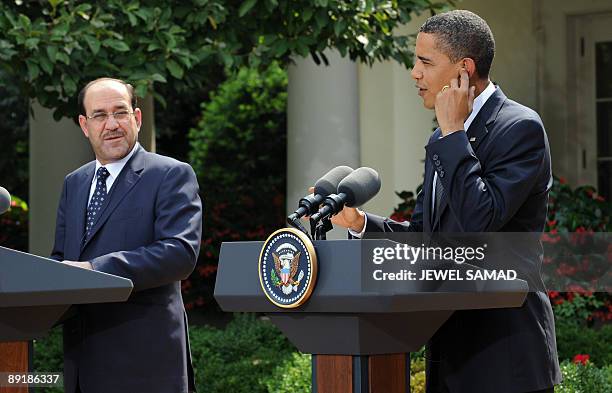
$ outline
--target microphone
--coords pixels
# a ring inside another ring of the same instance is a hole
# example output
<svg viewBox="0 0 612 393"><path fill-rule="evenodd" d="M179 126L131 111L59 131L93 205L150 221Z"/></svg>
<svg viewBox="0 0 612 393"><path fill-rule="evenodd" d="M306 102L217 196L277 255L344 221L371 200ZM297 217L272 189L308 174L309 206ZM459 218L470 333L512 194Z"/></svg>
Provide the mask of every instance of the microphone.
<svg viewBox="0 0 612 393"><path fill-rule="evenodd" d="M315 183L314 189L314 193L307 195L299 200L299 208L287 218L289 222L294 222L305 215L310 215L316 213L318 210L320 205L328 195L335 193L340 182L350 174L354 170L347 166L339 166L330 170Z"/></svg>
<svg viewBox="0 0 612 393"><path fill-rule="evenodd" d="M353 207L358 207L364 204L375 196L379 192L381 185L380 177L375 170L367 167L361 167L354 171L340 182L338 186L337 194L332 194L325 198L323 203L324 205L317 213L311 216L311 222L315 223L323 219L336 214L342 210L344 206Z"/></svg>
<svg viewBox="0 0 612 393"><path fill-rule="evenodd" d="M5 188L1 187L0 188L0 214L7 212L11 205L11 198L10 194Z"/></svg>

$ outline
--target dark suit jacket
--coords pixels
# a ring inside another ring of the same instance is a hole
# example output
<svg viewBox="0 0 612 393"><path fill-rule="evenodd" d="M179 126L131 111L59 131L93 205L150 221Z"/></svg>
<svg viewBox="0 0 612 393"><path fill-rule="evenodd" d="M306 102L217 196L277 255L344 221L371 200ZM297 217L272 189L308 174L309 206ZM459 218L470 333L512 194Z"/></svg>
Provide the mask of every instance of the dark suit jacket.
<svg viewBox="0 0 612 393"><path fill-rule="evenodd" d="M417 203L410 223L400 223L368 213L366 232L416 231L421 232L542 232L545 223L548 195L552 182L550 153L547 137L542 123L536 112L507 98L499 87L482 108L467 131L456 132L440 139L441 133L439 129L434 132L426 148L424 188L417 197ZM526 392L548 388L561 381L557 357L554 321L552 309L539 274L542 254L526 256L518 263L531 265L537 276L529 280L531 290L521 308L457 311L436 333L428 345L427 392L507 393ZM439 215L432 219L431 212L434 170L445 189Z"/></svg>
<svg viewBox="0 0 612 393"><path fill-rule="evenodd" d="M90 188L95 169L95 162L90 162L66 176L58 210L55 243L51 258L59 260L91 261L93 269L131 279L135 289L127 302L84 305L76 307L76 317L64 322L65 392L75 392L77 381L84 393L186 392L193 389L193 376L187 330L187 322L181 294L180 280L187 278L194 268L199 251L202 226L202 209L196 177L190 166L170 158L147 152L139 146L110 189L108 197L93 226L90 238L83 243L86 210Z"/></svg>

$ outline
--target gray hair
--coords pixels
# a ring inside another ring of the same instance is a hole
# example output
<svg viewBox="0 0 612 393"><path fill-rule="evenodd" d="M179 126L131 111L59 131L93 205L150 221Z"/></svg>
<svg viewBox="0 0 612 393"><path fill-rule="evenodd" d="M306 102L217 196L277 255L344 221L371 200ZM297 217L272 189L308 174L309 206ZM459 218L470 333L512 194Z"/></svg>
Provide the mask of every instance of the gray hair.
<svg viewBox="0 0 612 393"><path fill-rule="evenodd" d="M473 59L476 65L476 71L481 78L488 78L495 51L495 42L491 31L486 21L474 13L466 10L454 10L429 17L418 32L436 34L438 48L449 57L452 62L456 62L463 58L469 58Z"/></svg>

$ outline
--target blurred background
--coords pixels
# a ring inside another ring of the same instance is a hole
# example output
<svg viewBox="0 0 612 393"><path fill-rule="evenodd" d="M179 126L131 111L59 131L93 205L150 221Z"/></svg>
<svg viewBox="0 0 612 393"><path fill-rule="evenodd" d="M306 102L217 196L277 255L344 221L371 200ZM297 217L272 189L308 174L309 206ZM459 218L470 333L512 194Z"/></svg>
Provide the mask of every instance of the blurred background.
<svg viewBox="0 0 612 393"><path fill-rule="evenodd" d="M285 218L318 177L336 165L369 166L378 170L384 183L379 195L365 207L370 211L399 219L409 219L423 174L424 145L435 126L434 113L423 109L410 75L415 35L423 21L432 14L457 7L475 12L488 21L497 42L491 77L509 97L538 111L544 122L551 145L555 182L550 201L547 229L553 235L559 232L609 232L612 188L612 3L608 0L466 0L462 1L404 0L385 1L291 0L184 0L29 1L5 0L0 5L0 182L13 195L12 211L0 217L0 245L47 256L51 251L57 205L64 175L94 158L89 145L76 123L78 91L90 80L104 75L125 79L134 85L145 117L139 140L146 149L190 163L198 175L205 213L202 246L196 270L182 285L184 301L190 317L193 353L199 389L204 392L293 392L310 390L310 356L298 353L265 317L254 315L226 315L212 299L220 244L224 241L264 240L272 231L285 226ZM566 379L557 392L612 392L612 306L608 292L590 293L586 284L549 294L556 314L559 353ZM56 330L35 344L36 370L51 371L62 369L61 337ZM413 356L412 390L423 391L423 353ZM581 275L580 271L565 269L562 274ZM332 236L345 237L342 230Z"/></svg>

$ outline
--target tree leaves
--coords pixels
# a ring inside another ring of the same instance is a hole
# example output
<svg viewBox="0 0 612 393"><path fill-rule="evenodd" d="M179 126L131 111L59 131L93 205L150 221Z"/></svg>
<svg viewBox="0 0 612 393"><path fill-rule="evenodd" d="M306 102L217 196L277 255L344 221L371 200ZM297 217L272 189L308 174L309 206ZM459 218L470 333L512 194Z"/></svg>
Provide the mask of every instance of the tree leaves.
<svg viewBox="0 0 612 393"><path fill-rule="evenodd" d="M247 0L243 2L238 11L238 15L239 17L243 17L245 15L254 7L257 2L257 0Z"/></svg>
<svg viewBox="0 0 612 393"><path fill-rule="evenodd" d="M107 0L103 2L71 0L51 0L46 2L25 2L21 5L11 1L0 2L0 66L8 72L22 91L30 98L40 97L43 105L55 108L59 116L74 116L75 99L69 92L95 78L106 75L124 78L136 86L146 86L148 90L156 83L168 83L179 89L207 84L208 70L224 67L232 71L246 65L262 69L276 60L283 66L289 65L295 55L324 59L323 52L328 48L336 48L344 56L369 64L379 60L394 59L408 67L412 62L411 38L392 34L397 26L410 20L412 14L438 11L445 5L434 0L370 0L357 2L345 0L246 0L239 2L220 0L150 0L146 2L134 0ZM70 75L70 82L63 79L63 75Z"/></svg>
<svg viewBox="0 0 612 393"><path fill-rule="evenodd" d="M183 78L184 72L183 68L175 61L171 59L170 59L166 62L166 66L169 71L174 78L181 79Z"/></svg>

